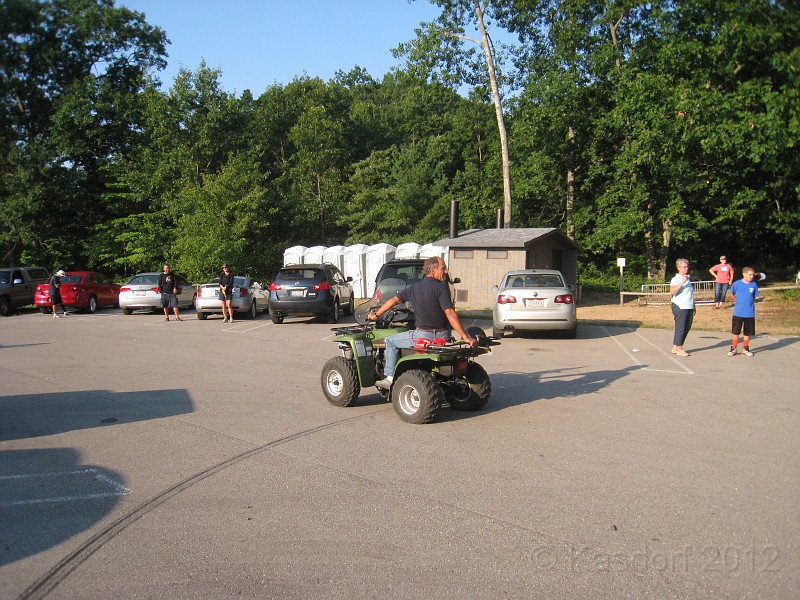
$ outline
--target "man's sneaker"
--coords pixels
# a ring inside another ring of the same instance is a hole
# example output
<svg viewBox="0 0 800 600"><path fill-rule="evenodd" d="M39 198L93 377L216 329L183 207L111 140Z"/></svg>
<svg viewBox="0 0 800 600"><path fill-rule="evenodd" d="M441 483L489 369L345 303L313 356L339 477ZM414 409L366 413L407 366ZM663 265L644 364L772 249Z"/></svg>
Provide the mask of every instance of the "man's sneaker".
<svg viewBox="0 0 800 600"><path fill-rule="evenodd" d="M393 379L394 378L390 376L375 382L375 386L380 389L388 390L391 386Z"/></svg>
<svg viewBox="0 0 800 600"><path fill-rule="evenodd" d="M228 321L230 323L234 323L234 319L233 318L229 318Z"/></svg>
<svg viewBox="0 0 800 600"><path fill-rule="evenodd" d="M753 352L751 352L749 348L744 348L743 353L746 356L750 357L754 356Z"/></svg>
<svg viewBox="0 0 800 600"><path fill-rule="evenodd" d="M223 318L222 323L226 323L227 322L227 318Z"/></svg>
<svg viewBox="0 0 800 600"><path fill-rule="evenodd" d="M56 313L54 313L53 316L53 318L61 318L61 315L60 315Z"/></svg>
<svg viewBox="0 0 800 600"><path fill-rule="evenodd" d="M727 354L727 356L731 357L736 356L737 352L737 350L732 348Z"/></svg>

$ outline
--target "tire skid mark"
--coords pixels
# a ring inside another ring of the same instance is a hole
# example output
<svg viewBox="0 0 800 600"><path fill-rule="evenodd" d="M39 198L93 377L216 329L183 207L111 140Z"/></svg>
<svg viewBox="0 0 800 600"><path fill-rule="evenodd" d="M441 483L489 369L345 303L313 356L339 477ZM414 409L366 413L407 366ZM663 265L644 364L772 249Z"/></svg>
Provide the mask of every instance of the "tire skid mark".
<svg viewBox="0 0 800 600"><path fill-rule="evenodd" d="M165 490L118 519L90 538L60 561L44 575L26 589L18 596L18 600L45 598L51 592L84 562L127 528L145 516L154 509L206 479L240 462L248 459L272 448L354 421L369 417L387 410L386 406L380 409L331 422L286 436L251 449L234 456L195 474Z"/></svg>

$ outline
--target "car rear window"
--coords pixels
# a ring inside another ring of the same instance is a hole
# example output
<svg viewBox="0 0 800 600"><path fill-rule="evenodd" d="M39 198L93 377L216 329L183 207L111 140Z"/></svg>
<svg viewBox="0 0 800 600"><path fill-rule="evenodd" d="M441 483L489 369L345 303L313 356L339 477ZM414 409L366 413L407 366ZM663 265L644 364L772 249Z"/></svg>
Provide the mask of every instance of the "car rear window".
<svg viewBox="0 0 800 600"><path fill-rule="evenodd" d="M561 288L565 287L563 280L560 276L553 274L532 274L527 275L513 275L509 277L505 287L540 288Z"/></svg>
<svg viewBox="0 0 800 600"><path fill-rule="evenodd" d="M128 283L128 285L153 285L157 284L158 280L158 275L140 275L132 278Z"/></svg>
<svg viewBox="0 0 800 600"><path fill-rule="evenodd" d="M283 269L279 271L276 280L280 282L293 281L301 281L305 280L310 281L322 281L324 278L323 270L319 269L290 268L292 269Z"/></svg>
<svg viewBox="0 0 800 600"><path fill-rule="evenodd" d="M386 264L383 269L380 276L379 281L391 278L397 278L409 281L420 281L423 277L423 266L411 264L405 265L392 265Z"/></svg>

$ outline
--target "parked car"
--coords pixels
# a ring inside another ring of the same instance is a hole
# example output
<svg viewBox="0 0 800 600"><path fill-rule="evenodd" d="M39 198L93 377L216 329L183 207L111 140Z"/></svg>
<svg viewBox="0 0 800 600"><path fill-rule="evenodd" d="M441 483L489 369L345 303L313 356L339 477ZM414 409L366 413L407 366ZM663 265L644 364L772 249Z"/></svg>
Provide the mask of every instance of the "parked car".
<svg viewBox="0 0 800 600"><path fill-rule="evenodd" d="M567 338L575 338L577 334L577 321L575 300L573 294L574 286L566 284L562 273L556 270L531 269L511 271L505 274L500 284L490 288L497 293L493 303L493 336L502 337L506 331L512 332L519 331L562 331Z"/></svg>
<svg viewBox="0 0 800 600"><path fill-rule="evenodd" d="M247 319L254 319L259 311L268 311L269 291L261 286L258 282L247 276L235 276L232 300L233 311ZM195 308L198 320L206 320L209 314L222 314L219 283L219 278L214 278L210 282L197 287L197 298Z"/></svg>
<svg viewBox="0 0 800 600"><path fill-rule="evenodd" d="M86 310L90 313L95 313L99 307L118 305L120 286L109 277L99 272L83 271L68 271L61 279L60 293L65 306L76 309ZM50 277L46 282L39 284L36 289L34 303L42 313L50 313L52 309L49 287Z"/></svg>
<svg viewBox="0 0 800 600"><path fill-rule="evenodd" d="M269 311L273 323L281 324L286 316L315 316L326 318L329 323L337 323L342 312L352 315L354 311L354 295L350 277L345 278L338 268L331 264L304 264L281 268L269 288Z"/></svg>
<svg viewBox="0 0 800 600"><path fill-rule="evenodd" d="M8 316L15 308L34 304L34 298L37 285L47 280L50 275L46 269L39 267L11 267L7 268L0 268L0 315Z"/></svg>
<svg viewBox="0 0 800 600"><path fill-rule="evenodd" d="M138 273L121 287L119 293L119 305L123 310L124 314L129 315L135 310L142 309L148 309L156 312L161 311L161 296L157 286L160 273L156 272ZM180 275L176 275L178 291L177 295L179 307L186 308L193 306L197 296L195 286Z"/></svg>

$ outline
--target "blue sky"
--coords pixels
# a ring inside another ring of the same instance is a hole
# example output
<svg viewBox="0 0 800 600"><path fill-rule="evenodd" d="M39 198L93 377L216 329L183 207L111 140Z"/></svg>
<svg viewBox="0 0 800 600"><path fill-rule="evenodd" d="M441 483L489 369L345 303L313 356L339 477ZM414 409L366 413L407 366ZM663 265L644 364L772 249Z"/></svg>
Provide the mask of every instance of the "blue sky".
<svg viewBox="0 0 800 600"><path fill-rule="evenodd" d="M180 67L196 70L203 58L210 68L221 68L221 88L238 95L247 88L257 97L269 86L275 83L285 85L297 76L306 75L329 80L340 70L347 72L357 65L366 69L377 80L399 63L391 54L392 48L415 37L414 29L423 21L434 21L440 10L425 0L410 3L406 0L118 0L117 4L145 13L147 22L162 28L171 42L168 46L168 67L158 75L165 89L171 86Z"/></svg>

